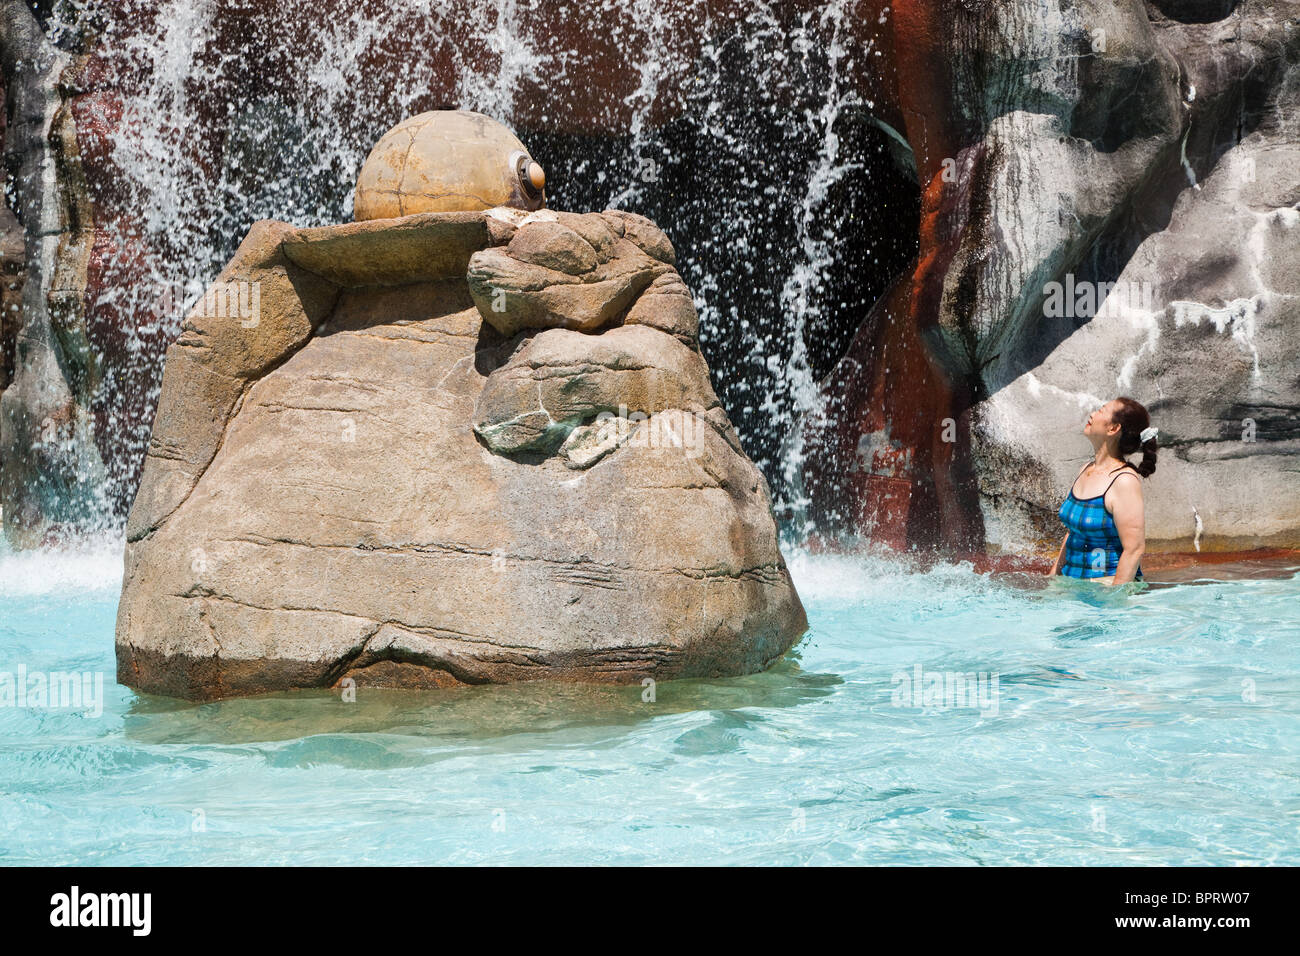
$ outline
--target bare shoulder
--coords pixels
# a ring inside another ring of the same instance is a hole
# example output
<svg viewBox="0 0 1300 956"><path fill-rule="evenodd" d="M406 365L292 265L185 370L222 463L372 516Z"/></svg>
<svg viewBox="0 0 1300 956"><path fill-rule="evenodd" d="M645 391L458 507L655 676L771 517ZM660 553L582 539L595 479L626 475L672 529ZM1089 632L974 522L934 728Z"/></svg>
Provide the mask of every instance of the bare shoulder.
<svg viewBox="0 0 1300 956"><path fill-rule="evenodd" d="M1143 477L1134 469L1130 468L1126 468L1116 476L1112 489L1123 489L1141 494L1143 483Z"/></svg>

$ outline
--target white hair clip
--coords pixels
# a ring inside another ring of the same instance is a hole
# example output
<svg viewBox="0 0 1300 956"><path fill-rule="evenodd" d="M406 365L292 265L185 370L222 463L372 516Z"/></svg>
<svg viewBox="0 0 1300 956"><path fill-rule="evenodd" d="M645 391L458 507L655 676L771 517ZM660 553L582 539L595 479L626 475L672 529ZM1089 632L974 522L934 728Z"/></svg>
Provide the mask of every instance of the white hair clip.
<svg viewBox="0 0 1300 956"><path fill-rule="evenodd" d="M1143 444L1157 437L1159 433L1157 427L1151 426L1142 431L1140 434L1140 442Z"/></svg>

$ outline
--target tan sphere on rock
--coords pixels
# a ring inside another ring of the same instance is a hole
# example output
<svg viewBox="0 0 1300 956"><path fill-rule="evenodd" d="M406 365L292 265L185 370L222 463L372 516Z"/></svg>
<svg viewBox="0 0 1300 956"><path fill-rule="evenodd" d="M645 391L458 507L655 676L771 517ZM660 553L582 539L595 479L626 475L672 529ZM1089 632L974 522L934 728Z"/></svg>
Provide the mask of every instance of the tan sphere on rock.
<svg viewBox="0 0 1300 956"><path fill-rule="evenodd" d="M516 136L504 125L480 113L468 111L431 111L409 118L388 131L373 148L359 173L354 202L354 219L358 221L400 217L425 212L477 211L505 205L531 211L545 206L545 174Z"/></svg>

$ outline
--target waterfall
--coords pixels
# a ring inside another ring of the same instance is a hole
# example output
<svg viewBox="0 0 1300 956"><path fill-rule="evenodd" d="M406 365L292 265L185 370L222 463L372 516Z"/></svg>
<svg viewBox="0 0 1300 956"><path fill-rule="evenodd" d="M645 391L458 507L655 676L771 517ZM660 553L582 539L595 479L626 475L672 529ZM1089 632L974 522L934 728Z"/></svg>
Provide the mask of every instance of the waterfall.
<svg viewBox="0 0 1300 956"><path fill-rule="evenodd" d="M599 0L578 10L541 0L487 0L477 3L408 0L340 9L237 5L226 0L127 0L106 16L75 2L57 6L46 31L64 37L99 35L82 45L114 80L95 102L121 105L104 126L127 213L96 219L116 275L133 276L91 291L87 314L112 306L123 319L113 361L127 368L102 386L115 477L128 504L149 434L166 345L179 333L181 318L219 271L253 221L273 217L306 227L349 220L356 173L379 135L406 116L438 107L477 109L513 127L547 169L552 207L579 210L619 207L649 215L669 232L701 315L701 343L719 393L749 452L769 479L783 521L797 518L802 450L793 425L818 403L818 384L900 261L905 262L916 245L866 223L862 203L891 150L862 86L873 50L850 0L834 0L810 12L763 0L735 8L699 0Z"/></svg>

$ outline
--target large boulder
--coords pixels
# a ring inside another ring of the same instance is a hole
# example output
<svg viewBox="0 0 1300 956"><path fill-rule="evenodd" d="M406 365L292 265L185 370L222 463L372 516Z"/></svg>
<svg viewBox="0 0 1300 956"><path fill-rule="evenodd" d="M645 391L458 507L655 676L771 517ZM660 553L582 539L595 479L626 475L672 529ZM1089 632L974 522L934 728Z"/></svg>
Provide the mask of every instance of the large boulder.
<svg viewBox="0 0 1300 956"><path fill-rule="evenodd" d="M357 680L358 684L419 687L542 679L614 682L752 673L779 659L806 630L805 615L781 555L766 482L744 452L713 391L695 339L694 307L675 270L668 238L648 219L612 212L582 216L494 208L484 213L438 213L312 229L258 222L168 353L161 398L140 492L130 516L124 585L117 630L119 681L145 691L198 699Z"/></svg>

